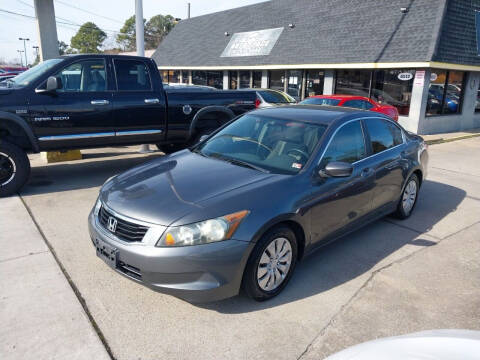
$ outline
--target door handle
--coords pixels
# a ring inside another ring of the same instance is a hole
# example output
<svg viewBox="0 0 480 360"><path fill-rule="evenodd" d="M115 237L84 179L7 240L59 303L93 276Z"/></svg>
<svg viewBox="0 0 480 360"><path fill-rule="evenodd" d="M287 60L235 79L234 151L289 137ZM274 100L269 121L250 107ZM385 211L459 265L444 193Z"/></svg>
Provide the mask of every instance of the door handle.
<svg viewBox="0 0 480 360"><path fill-rule="evenodd" d="M143 101L147 104L158 104L160 102L158 98L152 98L150 99L146 99Z"/></svg>
<svg viewBox="0 0 480 360"><path fill-rule="evenodd" d="M93 105L105 105L109 104L109 101L107 100L92 100L91 103Z"/></svg>

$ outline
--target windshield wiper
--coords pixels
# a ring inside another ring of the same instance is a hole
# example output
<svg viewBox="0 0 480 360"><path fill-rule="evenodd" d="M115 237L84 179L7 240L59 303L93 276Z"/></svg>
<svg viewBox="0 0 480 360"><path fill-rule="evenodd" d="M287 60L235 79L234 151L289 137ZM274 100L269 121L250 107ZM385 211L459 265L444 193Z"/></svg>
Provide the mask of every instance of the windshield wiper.
<svg viewBox="0 0 480 360"><path fill-rule="evenodd" d="M244 161L228 157L225 156L219 153L210 153L209 156L223 160L232 164L249 168L262 172L267 173L269 173L269 171L263 168Z"/></svg>

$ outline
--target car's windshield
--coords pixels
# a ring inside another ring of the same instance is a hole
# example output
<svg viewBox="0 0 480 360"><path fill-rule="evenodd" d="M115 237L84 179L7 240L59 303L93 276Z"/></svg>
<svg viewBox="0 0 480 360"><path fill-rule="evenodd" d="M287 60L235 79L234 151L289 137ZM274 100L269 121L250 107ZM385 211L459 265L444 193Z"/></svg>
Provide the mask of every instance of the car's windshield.
<svg viewBox="0 0 480 360"><path fill-rule="evenodd" d="M324 125L292 120L281 119L263 116L256 114L246 114L220 131L211 138L192 150L208 157L215 157L242 166L247 166L270 172L284 174L296 174L303 168L311 156L326 128Z"/></svg>
<svg viewBox="0 0 480 360"><path fill-rule="evenodd" d="M265 102L270 103L283 104L292 103L296 103L296 100L288 94L280 92L264 90L265 91L259 91L259 93L264 100Z"/></svg>
<svg viewBox="0 0 480 360"><path fill-rule="evenodd" d="M51 59L44 61L24 72L11 79L14 85L19 86L26 86L53 67L64 59L54 58L56 59Z"/></svg>
<svg viewBox="0 0 480 360"><path fill-rule="evenodd" d="M300 104L306 104L323 105L337 106L340 102L340 100L336 99L325 98L321 98L309 97L299 103Z"/></svg>

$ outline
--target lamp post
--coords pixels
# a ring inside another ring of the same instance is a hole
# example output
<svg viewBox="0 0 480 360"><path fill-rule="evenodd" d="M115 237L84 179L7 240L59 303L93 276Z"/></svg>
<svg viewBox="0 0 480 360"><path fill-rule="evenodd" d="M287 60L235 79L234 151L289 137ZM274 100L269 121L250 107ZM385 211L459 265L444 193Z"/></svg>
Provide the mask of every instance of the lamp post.
<svg viewBox="0 0 480 360"><path fill-rule="evenodd" d="M34 48L36 52L36 57L39 57L39 46L32 46L33 50Z"/></svg>
<svg viewBox="0 0 480 360"><path fill-rule="evenodd" d="M25 67L29 66L28 65L27 55L26 48L26 41L28 41L31 39L27 38L23 38L19 37L19 40L22 41L23 41L24 45L25 61Z"/></svg>
<svg viewBox="0 0 480 360"><path fill-rule="evenodd" d="M19 52L21 63L22 68L23 66L23 57L22 52L23 54L24 50L17 50L18 54Z"/></svg>

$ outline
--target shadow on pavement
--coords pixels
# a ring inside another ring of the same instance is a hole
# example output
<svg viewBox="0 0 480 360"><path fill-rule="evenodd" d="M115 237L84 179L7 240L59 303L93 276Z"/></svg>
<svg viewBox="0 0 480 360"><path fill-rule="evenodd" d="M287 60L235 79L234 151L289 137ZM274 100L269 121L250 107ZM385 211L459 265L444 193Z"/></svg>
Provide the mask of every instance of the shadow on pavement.
<svg viewBox="0 0 480 360"><path fill-rule="evenodd" d="M299 263L288 285L281 294L271 300L259 303L249 299L243 293L239 296L214 303L196 304L196 306L224 313L241 313L257 311L304 299L329 290L341 285L369 271L383 259L408 244L420 247L433 246L436 242L423 238L419 232L394 225L389 217L370 225L322 248ZM450 213L455 210L466 196L466 192L453 186L426 180L423 185L419 197L418 204L411 218L418 218L424 225L424 229L430 229L438 222ZM430 197L435 197L436 206L425 206L421 204L430 204ZM403 225L400 220L398 224Z"/></svg>
<svg viewBox="0 0 480 360"><path fill-rule="evenodd" d="M111 156L111 159L62 163L39 166L32 166L29 180L21 191L21 195L30 195L51 193L90 188L100 186L110 177L123 172L133 167L158 158L162 156L162 153L157 152L155 153L126 158L114 158L121 155L117 153L109 153L105 156ZM96 158L98 154L87 154L86 159ZM129 152L125 154L133 154Z"/></svg>

